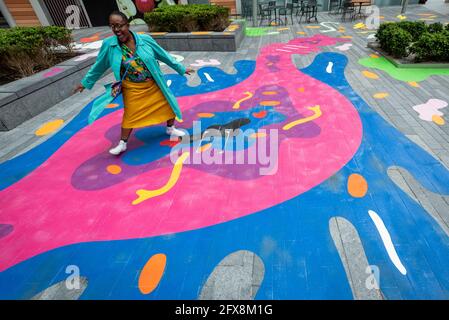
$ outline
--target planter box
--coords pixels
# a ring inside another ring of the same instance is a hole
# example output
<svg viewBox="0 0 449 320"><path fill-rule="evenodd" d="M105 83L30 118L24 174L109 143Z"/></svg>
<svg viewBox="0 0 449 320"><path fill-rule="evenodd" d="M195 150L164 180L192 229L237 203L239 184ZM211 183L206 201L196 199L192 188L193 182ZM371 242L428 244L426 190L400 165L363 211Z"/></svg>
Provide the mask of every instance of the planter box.
<svg viewBox="0 0 449 320"><path fill-rule="evenodd" d="M87 56L78 56L31 76L0 86L0 131L8 131L46 110L67 98L73 94L73 89L81 80L95 61L97 57Z"/></svg>
<svg viewBox="0 0 449 320"><path fill-rule="evenodd" d="M154 32L149 34L166 50L169 51L207 51L230 52L235 52L244 38L245 34L245 28L246 24L242 21L234 21L222 32L201 32L179 33L174 33Z"/></svg>
<svg viewBox="0 0 449 320"><path fill-rule="evenodd" d="M430 68L434 69L435 68L449 69L449 63L437 62L428 62L412 63L403 59L394 58L381 49L379 43L377 42L368 42L367 47L375 50L392 63L395 67L400 68L423 68L425 69Z"/></svg>

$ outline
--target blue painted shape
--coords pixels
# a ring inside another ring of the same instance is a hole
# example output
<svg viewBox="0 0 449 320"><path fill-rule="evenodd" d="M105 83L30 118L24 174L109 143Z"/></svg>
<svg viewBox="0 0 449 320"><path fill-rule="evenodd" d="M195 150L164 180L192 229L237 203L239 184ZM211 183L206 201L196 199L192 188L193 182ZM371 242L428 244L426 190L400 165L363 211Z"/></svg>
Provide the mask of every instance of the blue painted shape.
<svg viewBox="0 0 449 320"><path fill-rule="evenodd" d="M0 191L19 181L38 167L60 148L63 144L79 131L88 125L88 116L95 100L85 106L76 117L51 137L36 147L25 153L0 164ZM213 67L207 67L199 69L198 72L202 80L201 84L195 87L188 86L186 77L176 74L171 74L165 75L165 80L172 80L171 89L176 96L192 95L197 93L208 92L219 90L232 86L244 80L251 75L255 68L255 61L245 60L237 61L234 65L238 73L229 75L225 73L220 69ZM212 84L205 79L204 72L207 72L217 80ZM101 118L118 109L105 109L98 118ZM116 99L115 103L120 104L119 108L123 108L123 101L121 96Z"/></svg>
<svg viewBox="0 0 449 320"><path fill-rule="evenodd" d="M170 89L178 96L185 96L215 91L236 85L249 77L254 71L257 63L253 60L239 60L234 63L234 67L238 72L235 74L228 74L216 67L206 67L200 68L197 72L202 82L197 86L192 87L187 84L187 78L178 74L170 74L166 75L166 80L171 80L172 82ZM215 82L210 82L203 73L208 73Z"/></svg>
<svg viewBox="0 0 449 320"><path fill-rule="evenodd" d="M221 139L215 139L211 136L189 143L197 148L208 143L212 143L212 148L219 150L241 150L249 148L255 143L255 139L250 139L244 136L244 142L241 146L237 142L242 135L244 135L243 131L250 129L256 132L266 126L284 121L286 116L278 112L277 113L273 107L259 106L250 109L225 112L214 112L214 118L201 118L201 126L200 130L203 131L207 128L214 125L223 125L232 121L240 119L247 119L251 122L240 127L242 131L240 134L225 140L225 138ZM161 127L148 127L136 131L135 137L145 143L144 145L128 152L122 158L124 163L131 165L143 165L162 158L167 155L171 151L175 152L183 148L187 145L181 143L172 148L168 147L161 148L160 144L163 140L167 140L167 136L161 134ZM262 118L257 118L252 115L262 111L267 111L266 117ZM201 132L194 132L194 128L185 129L189 135L200 134Z"/></svg>
<svg viewBox="0 0 449 320"><path fill-rule="evenodd" d="M348 61L342 54L322 53L303 72L333 87L350 99L360 113L364 131L362 143L353 159L329 180L301 195L255 214L221 224L201 229L169 235L140 239L84 243L59 248L34 257L0 273L0 299L25 299L66 278L65 267L72 264L79 266L82 276L89 278L89 284L81 299L196 299L207 277L224 257L238 250L250 250L260 256L265 266L265 276L256 299L351 299L352 295L344 269L330 235L328 224L331 217L340 216L350 221L358 231L370 263L380 268L380 286L387 299L449 299L449 274L445 268L449 263L449 239L429 214L391 181L386 172L390 165L405 167L425 186L432 190L447 193L449 173L444 167L383 120L354 92L344 78L344 69ZM137 287L139 272L150 257L157 253L167 254L167 268L158 288L148 296L141 295ZM398 254L408 272L405 277L396 269L389 258L376 229L368 214L368 210L375 210L383 220L390 233ZM369 183L368 195L360 199L352 198L346 191L346 181L351 173L361 173ZM324 69L330 61L334 63L334 74L327 74Z"/></svg>

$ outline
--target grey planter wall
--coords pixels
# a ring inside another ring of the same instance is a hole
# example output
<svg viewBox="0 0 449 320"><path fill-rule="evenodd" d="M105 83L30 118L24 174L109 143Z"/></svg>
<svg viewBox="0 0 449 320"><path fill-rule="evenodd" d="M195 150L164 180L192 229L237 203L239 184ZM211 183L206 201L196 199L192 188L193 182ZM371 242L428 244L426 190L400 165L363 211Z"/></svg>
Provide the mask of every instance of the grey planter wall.
<svg viewBox="0 0 449 320"><path fill-rule="evenodd" d="M48 109L56 104L72 95L74 88L84 76L95 61L95 57L90 57L81 61L76 57L32 76L9 83L0 87L0 131L5 131L13 129L22 123Z"/></svg>
<svg viewBox="0 0 449 320"><path fill-rule="evenodd" d="M171 51L205 51L232 52L237 50L245 35L245 23L241 21L234 21L227 29L222 32L208 32L207 34L193 33L164 33L166 34L151 33L152 37L165 49Z"/></svg>

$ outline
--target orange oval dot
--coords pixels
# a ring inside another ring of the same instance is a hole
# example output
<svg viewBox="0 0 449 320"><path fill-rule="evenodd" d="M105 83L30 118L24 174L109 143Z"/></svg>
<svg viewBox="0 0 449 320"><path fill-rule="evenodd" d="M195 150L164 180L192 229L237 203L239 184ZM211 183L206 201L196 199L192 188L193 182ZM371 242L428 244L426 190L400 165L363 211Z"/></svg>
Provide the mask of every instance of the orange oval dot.
<svg viewBox="0 0 449 320"><path fill-rule="evenodd" d="M379 77L378 75L372 72L365 70L361 72L363 73L362 74L366 77L370 79L378 79Z"/></svg>
<svg viewBox="0 0 449 320"><path fill-rule="evenodd" d="M373 97L377 99L383 99L389 96L389 94L384 92L380 92L373 95Z"/></svg>
<svg viewBox="0 0 449 320"><path fill-rule="evenodd" d="M432 121L438 125L440 125L441 126L445 124L445 119L438 115L433 115L432 117Z"/></svg>
<svg viewBox="0 0 449 320"><path fill-rule="evenodd" d="M211 113L198 113L197 116L201 118L211 118L215 116L215 114Z"/></svg>
<svg viewBox="0 0 449 320"><path fill-rule="evenodd" d="M264 95L275 95L279 93L275 91L274 91L265 91L261 93Z"/></svg>
<svg viewBox="0 0 449 320"><path fill-rule="evenodd" d="M297 89L299 92L304 92L305 89L302 87Z"/></svg>
<svg viewBox="0 0 449 320"><path fill-rule="evenodd" d="M410 82L408 82L409 85L413 87L417 87L417 88L421 86L416 82L414 81Z"/></svg>
<svg viewBox="0 0 449 320"><path fill-rule="evenodd" d="M254 133L249 136L252 138L262 138L267 136L267 134L262 132L256 132L258 133Z"/></svg>
<svg viewBox="0 0 449 320"><path fill-rule="evenodd" d="M266 100L268 101L261 101L259 104L263 106L275 106L280 104L280 101L272 101Z"/></svg>
<svg viewBox="0 0 449 320"><path fill-rule="evenodd" d="M119 104L109 104L104 108L115 108L119 107Z"/></svg>
<svg viewBox="0 0 449 320"><path fill-rule="evenodd" d="M166 255L162 254L156 254L151 257L147 262L143 268L139 276L138 285L139 289L142 294L148 294L155 290L160 282L164 273L166 265Z"/></svg>
<svg viewBox="0 0 449 320"><path fill-rule="evenodd" d="M207 150L211 148L212 144L210 143L204 145L200 147L199 148L199 152L205 152Z"/></svg>
<svg viewBox="0 0 449 320"><path fill-rule="evenodd" d="M43 125L37 130L35 132L36 135L39 136L43 136L51 133L57 130L64 122L64 120L60 119L56 119L56 120L49 122L48 122Z"/></svg>
<svg viewBox="0 0 449 320"><path fill-rule="evenodd" d="M370 54L370 57L375 59L378 58L379 58L379 56L375 54Z"/></svg>
<svg viewBox="0 0 449 320"><path fill-rule="evenodd" d="M351 174L348 179L347 184L347 189L349 194L353 197L357 198L361 198L365 196L368 190L368 184L364 177L358 174Z"/></svg>
<svg viewBox="0 0 449 320"><path fill-rule="evenodd" d="M305 35L306 33L302 31L298 31L297 34L301 35Z"/></svg>
<svg viewBox="0 0 449 320"><path fill-rule="evenodd" d="M110 165L105 169L111 174L115 174L113 175L121 173L122 170L120 166L116 165Z"/></svg>

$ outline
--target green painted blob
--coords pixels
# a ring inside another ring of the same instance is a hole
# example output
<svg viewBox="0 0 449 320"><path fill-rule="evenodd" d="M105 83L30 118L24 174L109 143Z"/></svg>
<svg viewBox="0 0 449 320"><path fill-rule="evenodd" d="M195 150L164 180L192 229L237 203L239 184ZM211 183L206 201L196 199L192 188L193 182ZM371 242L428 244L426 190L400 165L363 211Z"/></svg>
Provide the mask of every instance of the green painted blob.
<svg viewBox="0 0 449 320"><path fill-rule="evenodd" d="M267 27L246 27L246 33L245 31L246 36L253 37L263 36L272 34L274 34L270 32L276 32L273 28Z"/></svg>
<svg viewBox="0 0 449 320"><path fill-rule="evenodd" d="M401 81L410 82L419 82L424 80L433 75L449 75L449 69L433 68L397 68L389 61L385 57L373 58L369 57L358 60L358 63L364 66L369 68L373 68L387 72L393 78Z"/></svg>

